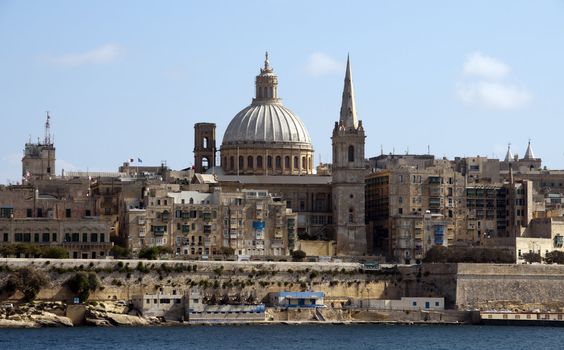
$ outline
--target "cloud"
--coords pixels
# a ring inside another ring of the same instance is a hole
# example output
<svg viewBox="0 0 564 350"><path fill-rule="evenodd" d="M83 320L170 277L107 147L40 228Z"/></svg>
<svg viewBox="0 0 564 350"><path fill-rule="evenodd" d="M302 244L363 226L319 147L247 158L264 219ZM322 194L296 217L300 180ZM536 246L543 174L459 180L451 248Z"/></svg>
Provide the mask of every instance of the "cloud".
<svg viewBox="0 0 564 350"><path fill-rule="evenodd" d="M526 105L531 101L532 97L526 88L500 82L480 81L479 82L461 83L457 86L457 94L462 101L470 105L480 105L494 109L505 110L512 110Z"/></svg>
<svg viewBox="0 0 564 350"><path fill-rule="evenodd" d="M320 76L332 74L339 73L343 70L343 66L337 61L331 57L321 52L317 52L310 55L306 67L306 71L309 75L316 76Z"/></svg>
<svg viewBox="0 0 564 350"><path fill-rule="evenodd" d="M486 55L480 52L474 52L467 57L462 70L463 76L456 85L456 94L461 101L470 106L483 107L496 110L512 110L520 108L528 104L532 99L532 95L526 87L516 83L510 78L511 67L507 64L498 59Z"/></svg>
<svg viewBox="0 0 564 350"><path fill-rule="evenodd" d="M70 171L78 171L79 169L77 166L72 163L66 161L61 159L58 159L56 165L59 171L59 173L64 169L65 172Z"/></svg>
<svg viewBox="0 0 564 350"><path fill-rule="evenodd" d="M489 79L500 79L506 77L510 71L510 67L503 62L495 58L486 55L480 52L474 52L467 57L463 67L463 74L470 76L477 76Z"/></svg>
<svg viewBox="0 0 564 350"><path fill-rule="evenodd" d="M74 67L83 65L98 64L109 63L114 61L122 54L123 50L119 45L113 44L107 44L102 46L85 52L77 53L70 53L59 55L46 55L42 56L42 59L47 62L63 66Z"/></svg>

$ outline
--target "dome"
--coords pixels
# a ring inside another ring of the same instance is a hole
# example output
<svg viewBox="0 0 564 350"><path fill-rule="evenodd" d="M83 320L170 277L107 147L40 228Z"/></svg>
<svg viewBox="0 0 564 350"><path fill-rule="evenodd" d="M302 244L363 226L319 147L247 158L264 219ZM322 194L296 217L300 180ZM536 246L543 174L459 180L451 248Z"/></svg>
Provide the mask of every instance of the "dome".
<svg viewBox="0 0 564 350"><path fill-rule="evenodd" d="M307 131L300 118L287 108L280 103L258 103L255 102L242 110L232 119L225 132L223 140L223 145L229 145L251 143L292 143L307 147L311 147L311 140Z"/></svg>

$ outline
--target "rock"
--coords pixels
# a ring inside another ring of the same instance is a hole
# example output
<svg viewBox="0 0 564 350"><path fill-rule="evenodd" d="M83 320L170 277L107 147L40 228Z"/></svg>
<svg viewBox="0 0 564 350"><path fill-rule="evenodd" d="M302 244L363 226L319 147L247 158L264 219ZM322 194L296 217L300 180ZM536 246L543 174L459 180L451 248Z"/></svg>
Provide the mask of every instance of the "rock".
<svg viewBox="0 0 564 350"><path fill-rule="evenodd" d="M39 315L32 315L31 318L39 325L45 327L73 327L73 324L69 317L59 316L49 312L45 312Z"/></svg>
<svg viewBox="0 0 564 350"><path fill-rule="evenodd" d="M149 324L147 320L143 318L136 316L127 315L123 314L107 313L105 316L111 323L120 326L140 326Z"/></svg>
<svg viewBox="0 0 564 350"><path fill-rule="evenodd" d="M109 321L104 319L90 318L87 317L84 322L88 325L102 327L110 327L111 325Z"/></svg>
<svg viewBox="0 0 564 350"><path fill-rule="evenodd" d="M0 328L37 328L38 326L35 322L29 321L21 321L6 319L0 319Z"/></svg>

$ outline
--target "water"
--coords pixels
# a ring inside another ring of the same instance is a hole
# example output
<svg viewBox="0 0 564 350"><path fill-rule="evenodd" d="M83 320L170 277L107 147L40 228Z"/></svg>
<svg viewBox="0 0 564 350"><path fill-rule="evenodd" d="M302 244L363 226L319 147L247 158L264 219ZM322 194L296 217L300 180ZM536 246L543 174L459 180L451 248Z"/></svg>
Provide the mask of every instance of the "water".
<svg viewBox="0 0 564 350"><path fill-rule="evenodd" d="M286 349L313 350L344 349L350 350L377 349L443 349L447 350L462 349L533 349L538 348L559 349L564 343L564 333L562 328L542 327L468 326L419 326L375 325L304 325L300 326L280 325L267 325L263 326L198 326L176 327L134 328L73 328L29 329L0 329L0 350L19 349L61 350L89 349L106 350L121 349L150 350L181 349L223 349L267 350Z"/></svg>

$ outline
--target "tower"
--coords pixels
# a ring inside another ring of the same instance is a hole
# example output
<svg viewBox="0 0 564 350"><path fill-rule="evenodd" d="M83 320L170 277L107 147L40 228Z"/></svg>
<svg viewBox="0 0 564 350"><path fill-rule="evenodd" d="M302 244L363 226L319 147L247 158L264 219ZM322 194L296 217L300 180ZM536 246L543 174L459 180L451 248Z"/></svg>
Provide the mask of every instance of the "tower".
<svg viewBox="0 0 564 350"><path fill-rule="evenodd" d="M332 138L332 151L333 155L332 174L333 220L335 225L337 248L338 255L362 255L367 253L367 245L365 221L365 178L367 171L365 163L365 134L362 122L357 119L350 61L348 57L339 121L335 123Z"/></svg>
<svg viewBox="0 0 564 350"><path fill-rule="evenodd" d="M37 143L32 143L31 140L25 144L24 155L22 159L22 175L25 182L35 179L47 179L55 175L55 149L54 144L50 130L50 116L48 111L45 124L45 133L43 142L39 139Z"/></svg>
<svg viewBox="0 0 564 350"><path fill-rule="evenodd" d="M194 125L195 135L194 139L195 143L194 151L195 163L195 169L196 173L205 173L207 170L216 166L216 138L215 134L216 124L212 123L197 123Z"/></svg>

